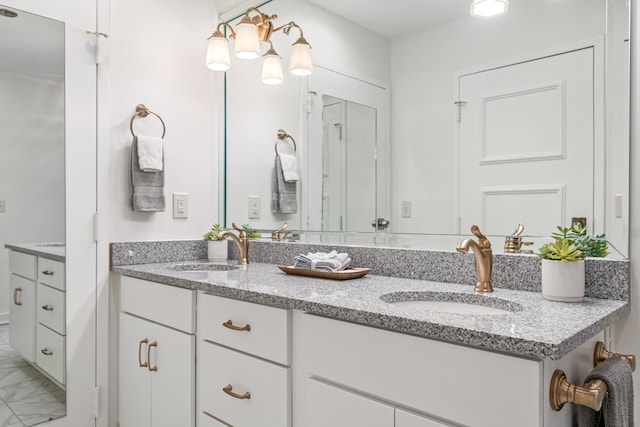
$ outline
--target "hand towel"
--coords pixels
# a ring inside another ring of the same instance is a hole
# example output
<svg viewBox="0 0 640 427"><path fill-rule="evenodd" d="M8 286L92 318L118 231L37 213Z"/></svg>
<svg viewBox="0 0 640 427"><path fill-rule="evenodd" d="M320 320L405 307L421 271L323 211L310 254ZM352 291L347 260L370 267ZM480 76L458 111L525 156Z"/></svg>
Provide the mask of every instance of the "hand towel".
<svg viewBox="0 0 640 427"><path fill-rule="evenodd" d="M287 154L279 154L283 171L284 181L288 183L294 182L298 181L297 164L297 159L295 155Z"/></svg>
<svg viewBox="0 0 640 427"><path fill-rule="evenodd" d="M598 427L602 426L611 427L633 427L634 423L633 408L633 393L632 372L628 363L623 359L619 357L613 357L605 360L595 368L591 372L585 379L585 383L593 379L602 379L607 385L608 391L603 402L601 410L596 412L590 408L583 406L578 406L578 425L581 427Z"/></svg>
<svg viewBox="0 0 640 427"><path fill-rule="evenodd" d="M294 268L310 270L333 272L343 270L349 266L351 262L351 259L347 253L338 253L334 250L328 253L321 252L302 254L297 255L294 259Z"/></svg>
<svg viewBox="0 0 640 427"><path fill-rule="evenodd" d="M163 168L163 145L162 138L142 135L137 135L138 147L137 151L139 160L139 168L145 172L160 172Z"/></svg>
<svg viewBox="0 0 640 427"><path fill-rule="evenodd" d="M280 159L280 155L277 154L274 161L274 166L272 176L272 192L271 211L275 214L297 214L296 182L289 183L285 182L281 163Z"/></svg>
<svg viewBox="0 0 640 427"><path fill-rule="evenodd" d="M133 210L147 212L164 212L165 208L164 183L164 170L157 172L144 172L140 169L138 154L138 138L134 137L132 142L131 153L131 176L132 194L131 198Z"/></svg>

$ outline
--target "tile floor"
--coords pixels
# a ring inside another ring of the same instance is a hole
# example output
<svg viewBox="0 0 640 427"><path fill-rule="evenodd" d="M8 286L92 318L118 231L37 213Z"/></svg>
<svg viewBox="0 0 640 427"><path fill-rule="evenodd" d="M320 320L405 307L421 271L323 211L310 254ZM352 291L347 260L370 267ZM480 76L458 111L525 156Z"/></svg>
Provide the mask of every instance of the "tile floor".
<svg viewBox="0 0 640 427"><path fill-rule="evenodd" d="M29 427L47 421L52 418L58 418L66 415L65 403L66 393L29 364L14 350L9 345L9 325L0 325L0 427Z"/></svg>

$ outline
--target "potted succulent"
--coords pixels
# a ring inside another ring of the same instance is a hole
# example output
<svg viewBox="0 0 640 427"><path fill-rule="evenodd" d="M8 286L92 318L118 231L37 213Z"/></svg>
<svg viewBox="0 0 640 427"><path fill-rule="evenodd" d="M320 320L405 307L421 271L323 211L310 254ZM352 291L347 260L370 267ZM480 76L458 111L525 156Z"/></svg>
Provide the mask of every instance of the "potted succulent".
<svg viewBox="0 0 640 427"><path fill-rule="evenodd" d="M542 259L541 274L542 295L545 299L566 302L580 302L584 299L585 277L585 267L584 258L589 257L604 257L608 255L608 246L604 234L595 236L588 235L585 228L575 223L572 227L557 227L558 231L551 234L554 241L541 247L537 255Z"/></svg>
<svg viewBox="0 0 640 427"><path fill-rule="evenodd" d="M217 223L214 223L210 231L209 231L203 236L205 241L207 241L207 252L209 261L226 261L228 257L228 243L222 235L222 233L226 230Z"/></svg>
<svg viewBox="0 0 640 427"><path fill-rule="evenodd" d="M261 238L261 233L252 227L248 224L243 224L242 227L246 234L248 239L257 239Z"/></svg>

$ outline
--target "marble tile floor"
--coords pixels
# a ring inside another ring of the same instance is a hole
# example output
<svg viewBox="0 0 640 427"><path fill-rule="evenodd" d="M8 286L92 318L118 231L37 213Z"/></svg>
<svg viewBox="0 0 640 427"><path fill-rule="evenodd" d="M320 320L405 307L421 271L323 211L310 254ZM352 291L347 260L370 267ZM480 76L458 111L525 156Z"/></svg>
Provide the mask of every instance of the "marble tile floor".
<svg viewBox="0 0 640 427"><path fill-rule="evenodd" d="M65 392L25 361L14 349L9 346L9 330L8 325L0 325L0 427L29 427L46 421L64 416L66 412L65 405L66 396Z"/></svg>

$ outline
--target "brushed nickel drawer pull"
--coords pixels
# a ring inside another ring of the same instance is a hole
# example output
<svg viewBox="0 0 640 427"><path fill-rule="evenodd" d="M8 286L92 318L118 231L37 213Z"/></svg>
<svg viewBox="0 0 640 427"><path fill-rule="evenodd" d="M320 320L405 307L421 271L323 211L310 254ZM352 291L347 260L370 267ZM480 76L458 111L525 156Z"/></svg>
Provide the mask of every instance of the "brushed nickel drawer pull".
<svg viewBox="0 0 640 427"><path fill-rule="evenodd" d="M222 389L225 393L237 399L248 399L252 398L250 392L246 392L242 395L237 394L232 391L232 386L233 385L229 384L227 386Z"/></svg>
<svg viewBox="0 0 640 427"><path fill-rule="evenodd" d="M152 346L157 348L157 341L154 341L148 345L147 354L147 361L149 366L148 369L149 371L154 372L158 371L158 366L156 365L152 367L151 368L150 361L150 355Z"/></svg>
<svg viewBox="0 0 640 427"><path fill-rule="evenodd" d="M42 271L42 274L49 276L53 276L54 274L54 272L47 269L47 270Z"/></svg>
<svg viewBox="0 0 640 427"><path fill-rule="evenodd" d="M239 331L251 331L251 327L250 324L246 324L244 327L234 326L232 320L227 320L229 321L222 323L223 326L232 330Z"/></svg>
<svg viewBox="0 0 640 427"><path fill-rule="evenodd" d="M18 292L22 292L22 288L20 287L16 287L14 290L14 304L18 306L22 306L22 301L18 301L17 296Z"/></svg>
<svg viewBox="0 0 640 427"><path fill-rule="evenodd" d="M52 311L55 309L47 304L46 304L42 306L42 309L48 311Z"/></svg>
<svg viewBox="0 0 640 427"><path fill-rule="evenodd" d="M144 344L148 344L148 339L146 338L139 342L138 355L139 363L139 367L144 368L148 367L148 361L143 363L141 358L142 346Z"/></svg>
<svg viewBox="0 0 640 427"><path fill-rule="evenodd" d="M41 353L45 355L49 356L53 355L53 352L49 350L46 348L45 348L41 350Z"/></svg>

